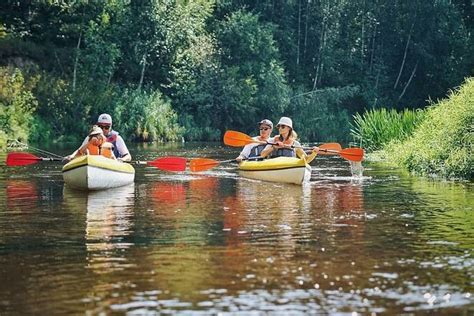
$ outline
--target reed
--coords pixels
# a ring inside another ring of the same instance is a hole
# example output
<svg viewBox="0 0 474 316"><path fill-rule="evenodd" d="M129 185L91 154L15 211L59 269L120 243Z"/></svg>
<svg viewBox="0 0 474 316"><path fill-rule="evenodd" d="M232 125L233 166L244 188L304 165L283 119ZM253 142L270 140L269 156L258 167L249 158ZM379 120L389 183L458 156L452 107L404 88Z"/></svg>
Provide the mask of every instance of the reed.
<svg viewBox="0 0 474 316"><path fill-rule="evenodd" d="M358 112L354 117L354 121L351 125L351 135L366 149L370 151L380 150L387 144L393 141L402 141L406 139L412 134L416 127L423 119L425 114L423 110L414 110L406 109L400 112L393 109L388 109L383 108L379 109L374 109L367 111L361 115Z"/></svg>

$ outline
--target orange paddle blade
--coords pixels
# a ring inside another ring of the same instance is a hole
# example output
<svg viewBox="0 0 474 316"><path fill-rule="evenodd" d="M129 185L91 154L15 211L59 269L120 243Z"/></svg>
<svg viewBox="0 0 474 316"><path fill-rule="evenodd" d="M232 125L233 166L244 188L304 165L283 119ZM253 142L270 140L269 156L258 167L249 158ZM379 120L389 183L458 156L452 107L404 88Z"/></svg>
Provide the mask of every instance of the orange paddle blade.
<svg viewBox="0 0 474 316"><path fill-rule="evenodd" d="M190 169L192 172L196 172L205 171L210 169L218 165L219 161L213 159L205 158L195 158L191 160L190 165Z"/></svg>
<svg viewBox="0 0 474 316"><path fill-rule="evenodd" d="M185 171L186 167L186 158L180 157L161 157L163 158L158 158L152 161L149 161L148 164L149 165L156 167L156 168L168 171Z"/></svg>
<svg viewBox="0 0 474 316"><path fill-rule="evenodd" d="M34 164L42 160L41 158L29 153L19 152L11 152L13 153L8 153L6 161L6 165L9 166L22 166Z"/></svg>
<svg viewBox="0 0 474 316"><path fill-rule="evenodd" d="M341 145L338 143L324 143L319 146L320 150L318 154L321 155L331 155L334 153L328 152L328 150L337 151L341 151L342 149Z"/></svg>
<svg viewBox="0 0 474 316"><path fill-rule="evenodd" d="M363 159L364 151L362 148L348 148L340 151L339 154L342 157L348 160L355 161L360 161Z"/></svg>
<svg viewBox="0 0 474 316"><path fill-rule="evenodd" d="M247 135L243 133L236 131L228 130L224 135L224 144L235 147L241 147L251 143L259 142Z"/></svg>

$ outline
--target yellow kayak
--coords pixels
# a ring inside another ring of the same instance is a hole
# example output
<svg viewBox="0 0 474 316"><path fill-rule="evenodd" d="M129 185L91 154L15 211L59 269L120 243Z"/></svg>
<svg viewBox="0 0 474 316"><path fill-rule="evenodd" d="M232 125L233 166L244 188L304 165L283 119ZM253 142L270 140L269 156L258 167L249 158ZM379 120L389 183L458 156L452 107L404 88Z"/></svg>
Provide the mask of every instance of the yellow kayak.
<svg viewBox="0 0 474 316"><path fill-rule="evenodd" d="M311 175L311 168L304 159L289 157L278 157L259 161L242 161L239 165L239 172L241 176L248 178L266 181L285 183L291 183L300 185L309 180Z"/></svg>
<svg viewBox="0 0 474 316"><path fill-rule="evenodd" d="M100 190L119 187L130 184L134 182L135 170L131 164L125 163L98 155L86 155L74 159L65 165L63 167L62 171L64 180L67 186L78 189L87 190Z"/></svg>

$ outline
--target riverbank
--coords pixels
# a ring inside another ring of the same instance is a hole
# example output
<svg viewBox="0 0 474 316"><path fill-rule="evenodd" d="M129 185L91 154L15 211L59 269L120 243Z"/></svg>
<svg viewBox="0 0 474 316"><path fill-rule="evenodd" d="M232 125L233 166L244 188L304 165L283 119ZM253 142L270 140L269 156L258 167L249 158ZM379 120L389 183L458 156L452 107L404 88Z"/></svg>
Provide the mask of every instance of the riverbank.
<svg viewBox="0 0 474 316"><path fill-rule="evenodd" d="M473 164L474 122L474 78L468 78L462 86L452 92L447 99L442 100L426 109L425 117L413 132L412 136L402 141L391 141L384 147L382 152L376 153L376 156L385 158L387 162L395 164L408 170L413 174L435 178L465 180L472 181L474 177Z"/></svg>

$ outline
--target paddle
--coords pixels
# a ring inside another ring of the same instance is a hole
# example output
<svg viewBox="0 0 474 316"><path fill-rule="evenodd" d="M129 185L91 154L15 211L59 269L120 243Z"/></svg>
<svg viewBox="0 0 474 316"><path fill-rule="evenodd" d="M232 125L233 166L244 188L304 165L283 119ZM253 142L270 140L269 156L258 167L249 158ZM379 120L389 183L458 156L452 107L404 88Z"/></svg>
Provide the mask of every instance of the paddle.
<svg viewBox="0 0 474 316"><path fill-rule="evenodd" d="M40 161L62 161L62 158L39 157L38 157L30 153L18 152L11 152L13 153L8 153L6 161L6 165L9 166L24 166L34 164Z"/></svg>
<svg viewBox="0 0 474 316"><path fill-rule="evenodd" d="M232 162L237 160L233 159L221 161L218 161L213 159L205 158L195 158L191 160L190 165L190 169L192 172L196 172L205 171L210 169L220 164L221 163Z"/></svg>
<svg viewBox="0 0 474 316"><path fill-rule="evenodd" d="M361 161L363 158L364 152L362 148L351 148L343 149L339 144L335 143L327 143L320 146L320 151L333 154L337 154L344 158L348 160L355 161ZM251 143L263 143L263 142L256 140L245 134L237 131L230 130L225 132L224 139L224 144L235 147L241 147ZM300 147L306 149L312 149L307 147ZM295 146L291 146L291 148L296 148ZM273 144L268 142L267 142L267 144Z"/></svg>
<svg viewBox="0 0 474 316"><path fill-rule="evenodd" d="M151 161L139 161L131 162L129 163L143 164L147 164L156 168L168 171L184 171L186 167L186 158L180 157L161 157ZM29 153L19 152L11 152L13 153L8 153L6 162L7 166L22 166L34 164L40 161L64 161L60 158L38 157L34 155Z"/></svg>
<svg viewBox="0 0 474 316"><path fill-rule="evenodd" d="M180 157L161 157L151 161L145 162L137 162L141 164L145 163L152 166L157 168L160 169L168 171L185 171L186 167L186 162L187 162L186 158Z"/></svg>

